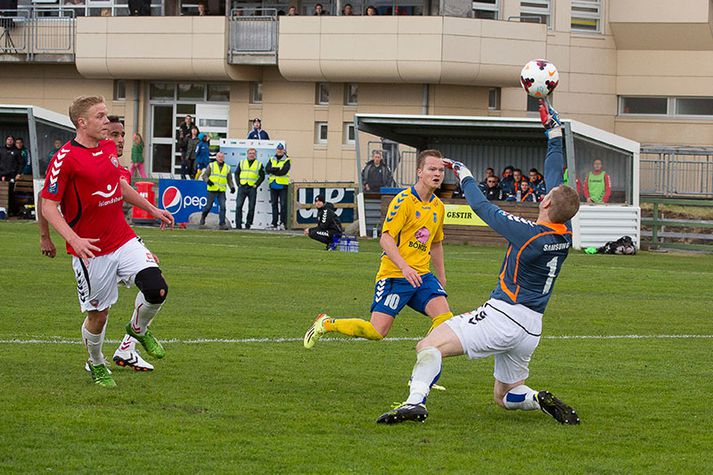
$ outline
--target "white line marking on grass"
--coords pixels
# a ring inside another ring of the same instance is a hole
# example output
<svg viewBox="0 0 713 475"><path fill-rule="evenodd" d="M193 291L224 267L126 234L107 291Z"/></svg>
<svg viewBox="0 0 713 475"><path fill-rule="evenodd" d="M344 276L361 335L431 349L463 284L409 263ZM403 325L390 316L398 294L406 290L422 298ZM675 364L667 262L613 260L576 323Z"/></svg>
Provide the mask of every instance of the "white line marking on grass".
<svg viewBox="0 0 713 475"><path fill-rule="evenodd" d="M543 336L542 339L549 340L620 340L653 339L713 339L713 335L682 334L678 335L673 334L669 335L555 335ZM208 344L212 343L221 344L272 343L287 343L302 342L303 338L254 338L232 339L207 339L176 339L160 340L164 343L189 344ZM73 345L78 345L82 344L81 340L58 337L52 337L47 339L0 339L0 344L35 345L60 345L64 344ZM369 340L346 338L323 338L319 342L364 342ZM418 341L422 338L412 337L394 337L384 339L383 341L399 342L404 341ZM121 340L106 339L104 343L116 344Z"/></svg>

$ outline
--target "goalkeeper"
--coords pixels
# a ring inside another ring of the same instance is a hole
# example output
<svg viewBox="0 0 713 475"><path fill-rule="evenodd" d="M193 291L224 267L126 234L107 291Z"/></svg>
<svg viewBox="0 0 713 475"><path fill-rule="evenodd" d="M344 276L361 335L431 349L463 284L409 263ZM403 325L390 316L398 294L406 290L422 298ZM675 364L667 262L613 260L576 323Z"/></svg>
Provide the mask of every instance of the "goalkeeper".
<svg viewBox="0 0 713 475"><path fill-rule="evenodd" d="M558 275L572 243L571 219L579 210L579 197L575 190L562 184L564 164L561 124L557 112L541 100L540 114L548 139L548 147L544 165L547 194L539 206L539 215L536 223L508 214L486 199L469 171L462 163L445 160L459 178L469 205L491 228L506 238L509 243L496 287L488 301L475 310L452 318L417 343L417 360L412 373L409 397L404 403L379 417L376 422L391 424L409 420L424 421L428 415L425 403L430 390L441 374L442 358L466 354L472 359L494 356L494 397L496 405L509 410L541 410L563 424L579 424L579 418L573 409L547 391L537 391L524 384L529 375L528 364L541 338L542 318Z"/></svg>

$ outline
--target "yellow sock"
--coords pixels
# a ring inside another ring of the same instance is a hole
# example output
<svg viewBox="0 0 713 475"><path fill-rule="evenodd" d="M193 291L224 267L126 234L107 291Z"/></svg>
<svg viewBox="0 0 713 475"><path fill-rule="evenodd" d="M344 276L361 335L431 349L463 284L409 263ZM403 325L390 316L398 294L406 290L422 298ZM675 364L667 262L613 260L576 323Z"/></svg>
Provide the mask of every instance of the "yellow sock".
<svg viewBox="0 0 713 475"><path fill-rule="evenodd" d="M454 316L452 312L446 312L448 313L444 313L437 316L432 320L432 324L430 328L426 334L430 334L433 330L444 322Z"/></svg>
<svg viewBox="0 0 713 475"><path fill-rule="evenodd" d="M337 332L344 335L374 340L382 340L383 336L377 332L371 323L362 319L354 318L349 319L333 319L325 321L324 327L327 332Z"/></svg>

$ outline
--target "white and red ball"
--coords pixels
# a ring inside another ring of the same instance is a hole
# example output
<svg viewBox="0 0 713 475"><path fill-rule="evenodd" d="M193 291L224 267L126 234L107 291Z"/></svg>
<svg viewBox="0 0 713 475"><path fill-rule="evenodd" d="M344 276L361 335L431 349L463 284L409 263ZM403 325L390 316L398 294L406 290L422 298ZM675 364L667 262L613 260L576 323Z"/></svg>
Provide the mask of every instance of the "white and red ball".
<svg viewBox="0 0 713 475"><path fill-rule="evenodd" d="M522 69L520 80L522 86L528 95L537 98L546 98L559 85L559 74L555 65L549 61L544 59L535 59L528 62Z"/></svg>

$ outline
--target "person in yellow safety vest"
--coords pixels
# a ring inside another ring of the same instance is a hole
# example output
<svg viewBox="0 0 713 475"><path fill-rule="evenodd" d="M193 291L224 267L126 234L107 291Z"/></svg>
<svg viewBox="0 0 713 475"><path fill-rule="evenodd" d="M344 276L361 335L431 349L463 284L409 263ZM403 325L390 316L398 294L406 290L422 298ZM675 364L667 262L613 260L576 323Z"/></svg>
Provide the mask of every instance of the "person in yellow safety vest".
<svg viewBox="0 0 713 475"><path fill-rule="evenodd" d="M261 162L256 159L257 153L256 148L249 148L247 151L247 158L239 162L235 174L236 180L239 184L238 188L236 212L236 228L241 229L243 225L242 216L242 210L246 197L249 201L249 205L247 218L245 222L245 229L250 229L253 223L256 202L257 190L260 185L264 180L265 176L265 170Z"/></svg>
<svg viewBox="0 0 713 475"><path fill-rule="evenodd" d="M289 180L289 173L291 165L290 160L285 151L285 146L281 143L277 145L275 155L266 163L266 172L269 176L270 199L272 207L272 220L271 229L282 230L286 229L287 223L287 200Z"/></svg>
<svg viewBox="0 0 713 475"><path fill-rule="evenodd" d="M218 199L219 211L219 229L224 230L231 229L226 223L226 188L229 186L231 193L235 193L235 183L229 165L225 163L224 153L219 151L216 155L216 160L210 163L203 175L203 179L207 184L208 195L206 204L203 209L199 225L204 226L206 217L210 211L215 200Z"/></svg>

